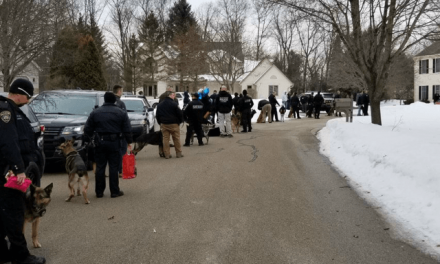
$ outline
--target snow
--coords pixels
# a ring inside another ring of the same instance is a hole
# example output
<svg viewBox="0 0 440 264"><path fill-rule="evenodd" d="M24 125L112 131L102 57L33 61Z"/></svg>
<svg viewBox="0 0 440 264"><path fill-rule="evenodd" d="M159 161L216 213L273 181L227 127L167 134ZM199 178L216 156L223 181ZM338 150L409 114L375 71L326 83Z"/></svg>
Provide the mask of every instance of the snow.
<svg viewBox="0 0 440 264"><path fill-rule="evenodd" d="M345 177L352 188L364 199L378 210L391 226L390 231L400 239L415 246L440 260L440 175L436 166L439 160L440 142L440 105L427 104L418 102L410 105L399 105L399 101L389 101L381 105L382 126L372 125L370 116L355 116L352 123L345 122L345 117L330 120L318 134L320 141L320 150L323 155L327 156L337 170Z"/></svg>

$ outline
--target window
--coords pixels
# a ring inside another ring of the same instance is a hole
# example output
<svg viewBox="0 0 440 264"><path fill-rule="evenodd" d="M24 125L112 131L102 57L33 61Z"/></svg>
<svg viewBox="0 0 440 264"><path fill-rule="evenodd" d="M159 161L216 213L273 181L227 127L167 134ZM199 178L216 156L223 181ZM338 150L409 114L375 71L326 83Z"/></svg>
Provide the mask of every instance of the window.
<svg viewBox="0 0 440 264"><path fill-rule="evenodd" d="M248 85L247 88L248 89L252 89L252 86Z"/></svg>
<svg viewBox="0 0 440 264"><path fill-rule="evenodd" d="M278 93L278 86L276 85L269 85L269 95L271 95L274 91L277 95Z"/></svg>
<svg viewBox="0 0 440 264"><path fill-rule="evenodd" d="M439 73L440 71L440 58L435 58L437 59L433 59L433 73Z"/></svg>
<svg viewBox="0 0 440 264"><path fill-rule="evenodd" d="M427 101L428 99L428 86L419 86L419 100L422 101Z"/></svg>
<svg viewBox="0 0 440 264"><path fill-rule="evenodd" d="M440 85L433 85L433 99L435 94L440 94ZM440 68L439 71L440 73Z"/></svg>
<svg viewBox="0 0 440 264"><path fill-rule="evenodd" d="M420 60L419 63L419 74L425 74L429 73L429 60Z"/></svg>

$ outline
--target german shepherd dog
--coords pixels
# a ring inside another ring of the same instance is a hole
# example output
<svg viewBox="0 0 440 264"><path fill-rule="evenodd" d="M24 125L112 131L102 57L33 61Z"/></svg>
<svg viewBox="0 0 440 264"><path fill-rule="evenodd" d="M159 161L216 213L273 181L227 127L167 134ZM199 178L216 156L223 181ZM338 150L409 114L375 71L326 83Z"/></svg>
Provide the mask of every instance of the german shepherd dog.
<svg viewBox="0 0 440 264"><path fill-rule="evenodd" d="M279 121L284 122L284 118L286 111L286 107L285 109L284 104L279 110L280 116L281 114L281 120Z"/></svg>
<svg viewBox="0 0 440 264"><path fill-rule="evenodd" d="M38 231L39 227L40 219L46 212L46 206L50 203L51 199L50 194L51 196L53 185L52 183L43 189L32 184L31 184L27 191L25 195L25 220L23 228L23 233L25 232L26 222L32 223L32 239L33 247L38 248L42 247L38 240Z"/></svg>
<svg viewBox="0 0 440 264"><path fill-rule="evenodd" d="M77 195L80 196L82 192L86 204L90 203L87 197L87 193L89 181L89 178L87 172L87 168L84 162L81 157L73 146L74 140L68 140L61 144L59 147L66 159L66 163L65 168L68 174L68 185L70 192L70 196L64 201L69 202L75 195L75 182L79 183L78 184L77 191ZM78 178L75 177L78 175Z"/></svg>
<svg viewBox="0 0 440 264"><path fill-rule="evenodd" d="M236 114L232 114L231 117L231 121L233 134L234 132L235 134L235 129L238 134L239 132L241 120L241 115L238 111Z"/></svg>

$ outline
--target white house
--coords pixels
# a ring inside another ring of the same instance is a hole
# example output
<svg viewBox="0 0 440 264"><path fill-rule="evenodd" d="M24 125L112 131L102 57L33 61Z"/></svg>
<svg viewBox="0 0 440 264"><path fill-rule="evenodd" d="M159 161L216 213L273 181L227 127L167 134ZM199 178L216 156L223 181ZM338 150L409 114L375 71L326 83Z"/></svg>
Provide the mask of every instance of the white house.
<svg viewBox="0 0 440 264"><path fill-rule="evenodd" d="M292 81L291 81L271 62L267 59L263 59L265 60L260 61L257 66L252 69L240 82L241 88L243 90L247 90L252 94L254 99L258 99L267 98L272 92L276 92L277 96L280 98L285 92L289 92L290 87L294 85Z"/></svg>
<svg viewBox="0 0 440 264"><path fill-rule="evenodd" d="M414 81L414 101L426 101L428 100L432 102L434 94L439 93L440 95L440 41L437 41L425 49L414 57L414 72L415 76Z"/></svg>
<svg viewBox="0 0 440 264"><path fill-rule="evenodd" d="M16 76L14 80L19 78L26 79L32 82L32 83L34 87L34 94L40 93L39 92L39 74L41 70L41 68L33 61L28 65L27 65L23 71L19 74ZM0 70L0 91L4 93L5 90L3 86L3 75Z"/></svg>

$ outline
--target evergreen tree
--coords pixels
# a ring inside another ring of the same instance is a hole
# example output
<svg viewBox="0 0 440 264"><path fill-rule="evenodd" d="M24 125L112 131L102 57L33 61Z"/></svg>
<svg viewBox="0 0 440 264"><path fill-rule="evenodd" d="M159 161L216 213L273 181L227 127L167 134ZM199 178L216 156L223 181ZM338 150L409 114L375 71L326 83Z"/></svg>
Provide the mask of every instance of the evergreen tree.
<svg viewBox="0 0 440 264"><path fill-rule="evenodd" d="M93 39L90 35L84 35L86 36L81 36L78 42L78 47L75 58L74 72L75 78L75 84L79 87L85 89L106 90L106 84L105 80L103 76L102 67L101 55L98 50Z"/></svg>
<svg viewBox="0 0 440 264"><path fill-rule="evenodd" d="M155 83L154 75L157 71L158 67L158 61L156 61L155 54L161 45L164 41L164 34L159 24L160 23L152 11L143 19L142 23L138 32L139 40L143 45L139 55L143 58L143 62L141 64L145 72L147 73L144 79L145 82Z"/></svg>
<svg viewBox="0 0 440 264"><path fill-rule="evenodd" d="M170 9L169 18L167 21L167 40L172 41L175 35L180 34L187 33L191 26L196 26L197 24L194 14L191 10L191 6L187 2L186 0L179 0L174 3L174 6Z"/></svg>

